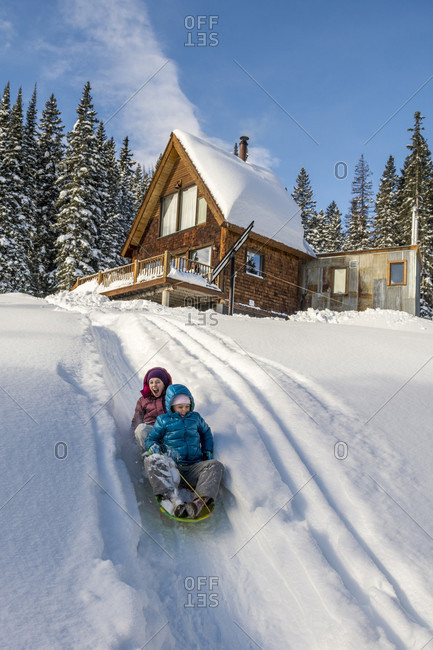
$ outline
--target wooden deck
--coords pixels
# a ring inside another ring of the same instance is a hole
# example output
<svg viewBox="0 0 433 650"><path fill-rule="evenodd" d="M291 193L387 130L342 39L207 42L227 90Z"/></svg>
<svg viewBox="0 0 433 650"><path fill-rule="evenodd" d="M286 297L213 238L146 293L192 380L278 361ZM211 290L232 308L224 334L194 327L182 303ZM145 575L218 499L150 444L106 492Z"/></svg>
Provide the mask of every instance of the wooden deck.
<svg viewBox="0 0 433 650"><path fill-rule="evenodd" d="M71 291L91 281L97 283L99 293L113 299L133 299L144 298L172 306L190 306L201 301L215 299L220 300L226 297L216 284L210 285L210 279L213 268L207 265L191 260L184 256L173 255L167 250L163 254L142 260L136 260L132 263L95 274L78 278Z"/></svg>

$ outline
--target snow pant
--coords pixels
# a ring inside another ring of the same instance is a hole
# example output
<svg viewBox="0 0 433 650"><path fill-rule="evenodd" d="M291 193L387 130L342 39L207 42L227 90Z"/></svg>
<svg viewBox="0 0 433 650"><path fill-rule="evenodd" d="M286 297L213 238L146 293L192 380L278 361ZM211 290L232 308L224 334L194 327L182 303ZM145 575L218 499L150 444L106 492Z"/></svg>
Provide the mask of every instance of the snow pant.
<svg viewBox="0 0 433 650"><path fill-rule="evenodd" d="M147 436L152 429L153 425L142 423L135 428L134 434L137 441L140 446L140 447L144 449L145 443Z"/></svg>
<svg viewBox="0 0 433 650"><path fill-rule="evenodd" d="M203 461L189 465L175 465L173 461L169 461L166 457L159 454L152 454L144 459L144 465L155 496L161 496L169 499L173 497L178 487L193 487L200 497L205 498L216 499L224 470L223 464L215 459Z"/></svg>

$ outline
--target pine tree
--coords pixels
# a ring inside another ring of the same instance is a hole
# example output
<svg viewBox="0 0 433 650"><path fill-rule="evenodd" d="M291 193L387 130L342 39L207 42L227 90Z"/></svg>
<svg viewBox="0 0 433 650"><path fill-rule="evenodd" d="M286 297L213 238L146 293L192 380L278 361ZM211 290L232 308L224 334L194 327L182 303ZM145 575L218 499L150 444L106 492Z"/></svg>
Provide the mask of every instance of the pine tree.
<svg viewBox="0 0 433 650"><path fill-rule="evenodd" d="M101 161L103 161L105 172L105 177L103 201L103 220L101 225L100 242L101 253L100 268L102 270L119 266L126 264L126 259L120 256L120 251L124 243L123 236L124 230L121 217L120 204L121 195L120 190L120 173L119 164L116 157L116 150L113 137L108 142L105 138L105 133L101 132L101 124L98 133L98 142Z"/></svg>
<svg viewBox="0 0 433 650"><path fill-rule="evenodd" d="M38 260L34 248L34 243L37 227L37 204L36 200L37 192L37 178L39 166L37 139L37 91L35 86L34 91L26 113L26 121L23 133L23 179L24 183L23 190L25 201L23 207L23 212L26 220L30 238L30 246L27 253L29 270L31 274L31 283L27 289L30 294L37 294L38 276Z"/></svg>
<svg viewBox="0 0 433 650"><path fill-rule="evenodd" d="M365 249L369 246L371 234L370 227L370 212L373 202L373 194L372 183L370 179L371 173L369 167L362 154L360 159L355 167L354 179L352 185L352 197L350 212L347 219L348 223L347 236L344 245L345 250Z"/></svg>
<svg viewBox="0 0 433 650"><path fill-rule="evenodd" d="M5 87L0 106L0 201L3 197L2 189L6 186L7 181L6 176L7 172L6 165L6 156L8 148L9 137L10 115L11 110L10 103L10 85L8 81Z"/></svg>
<svg viewBox="0 0 433 650"><path fill-rule="evenodd" d="M121 151L119 160L120 176L120 199L122 242L124 242L128 234L136 213L136 201L133 190L134 178L134 162L129 147L129 138L125 137Z"/></svg>
<svg viewBox="0 0 433 650"><path fill-rule="evenodd" d="M320 252L332 252L341 250L344 239L342 228L342 216L335 201L332 201L327 208L322 223L322 235Z"/></svg>
<svg viewBox="0 0 433 650"><path fill-rule="evenodd" d="M399 220L403 244L411 244L412 209L416 206L418 214L418 242L423 263L421 283L421 316L433 317L433 169L431 157L427 142L422 133L424 129L422 122L424 118L418 110L414 115L414 127L407 129L412 133L411 142L407 147L411 153L405 158L399 195L399 207L400 211Z"/></svg>
<svg viewBox="0 0 433 650"><path fill-rule="evenodd" d="M25 172L22 93L20 88L15 104L10 112L7 141L3 153L2 168L2 188L0 220L1 233L0 240L0 291L5 292L14 291L27 292L31 286L31 274L29 266L29 253L32 247L30 227L25 212L27 201L25 190ZM6 111L8 99L6 91L2 113Z"/></svg>
<svg viewBox="0 0 433 650"><path fill-rule="evenodd" d="M8 262L11 252L9 239L7 235L10 229L10 212L8 204L9 193L11 186L11 178L10 171L7 160L9 145L11 110L10 101L10 85L9 81L5 87L0 106L0 291L4 292L9 290L8 277Z"/></svg>
<svg viewBox="0 0 433 650"><path fill-rule="evenodd" d="M148 173L138 164L135 169L132 182L132 188L135 199L134 211L136 214L142 202L148 187L150 183L150 177Z"/></svg>
<svg viewBox="0 0 433 650"><path fill-rule="evenodd" d="M310 234L317 228L317 220L316 203L313 198L313 193L308 175L304 168L302 168L296 180L296 184L291 196L295 201L300 209L300 213L303 227L305 240L313 246L311 239L315 239L315 235Z"/></svg>
<svg viewBox="0 0 433 650"><path fill-rule="evenodd" d="M314 220L310 220L308 227L308 242L315 252L323 252L323 236L324 220L325 216L322 209L314 215Z"/></svg>
<svg viewBox="0 0 433 650"><path fill-rule="evenodd" d="M97 122L90 92L90 82L86 83L80 103L77 109L78 118L73 129L67 136L68 145L65 156L60 165L60 175L58 180L59 198L57 202L57 227L60 233L56 241L57 252L56 261L57 266L56 281L57 289L69 289L77 277L95 273L99 264L100 252L97 248L101 215L101 200L98 188L98 171L96 126Z"/></svg>
<svg viewBox="0 0 433 650"><path fill-rule="evenodd" d="M397 193L398 179L393 156L390 156L387 162L382 176L380 181L379 190L376 199L376 214L374 220L374 231L372 243L373 247L378 248L391 247L399 244L397 200Z"/></svg>
<svg viewBox="0 0 433 650"><path fill-rule="evenodd" d="M39 126L38 153L39 166L37 177L37 211L36 232L34 242L35 257L38 261L36 284L37 294L42 296L55 290L55 261L56 251L55 244L58 234L57 230L56 205L59 195L59 191L56 183L59 173L60 163L63 157L65 148L63 141L63 126L55 97L51 94L42 114Z"/></svg>
<svg viewBox="0 0 433 650"><path fill-rule="evenodd" d="M10 120L11 107L10 104L10 85L9 81L5 87L0 106L0 214L3 214L5 206L5 201L10 184L9 171L6 163L9 144Z"/></svg>

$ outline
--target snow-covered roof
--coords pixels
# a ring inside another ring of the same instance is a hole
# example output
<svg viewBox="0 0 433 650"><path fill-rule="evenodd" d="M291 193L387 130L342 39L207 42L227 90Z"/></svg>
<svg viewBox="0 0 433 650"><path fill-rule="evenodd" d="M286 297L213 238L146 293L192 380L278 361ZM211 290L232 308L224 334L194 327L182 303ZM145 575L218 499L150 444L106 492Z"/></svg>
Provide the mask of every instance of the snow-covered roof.
<svg viewBox="0 0 433 650"><path fill-rule="evenodd" d="M304 239L304 233L299 208L273 171L267 168L245 162L238 157L198 137L180 130L174 130L174 134L183 146L200 176L208 188L227 222L245 228L254 220L254 232L265 237L276 241L298 251L314 256L313 252Z"/></svg>

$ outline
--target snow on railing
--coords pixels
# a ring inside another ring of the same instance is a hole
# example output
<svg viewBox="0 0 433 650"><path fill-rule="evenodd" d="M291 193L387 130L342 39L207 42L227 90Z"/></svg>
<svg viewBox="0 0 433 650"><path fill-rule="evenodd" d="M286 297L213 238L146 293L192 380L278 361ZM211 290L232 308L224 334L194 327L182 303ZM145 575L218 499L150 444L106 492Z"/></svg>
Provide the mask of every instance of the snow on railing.
<svg viewBox="0 0 433 650"><path fill-rule="evenodd" d="M97 280L99 275L98 273L88 276L78 277L74 285L71 290L72 290L85 283L89 282L93 280Z"/></svg>
<svg viewBox="0 0 433 650"><path fill-rule="evenodd" d="M134 283L134 263L126 265L109 270L102 273L102 278L99 284L101 284L107 289L111 284L116 283L121 283L125 285L132 284Z"/></svg>
<svg viewBox="0 0 433 650"><path fill-rule="evenodd" d="M136 260L129 264L104 271L88 276L78 278L72 290L83 284L97 279L98 284L105 289L115 289L149 281L159 278L165 278L173 275L173 270L177 270L183 274L190 274L204 279L206 284L210 284L210 278L213 270L211 266L192 260L185 256L177 255L171 255L168 250L163 254L142 260Z"/></svg>
<svg viewBox="0 0 433 650"><path fill-rule="evenodd" d="M143 260L138 260L137 282L149 281L159 277L164 277L164 255L160 255L155 257L154 257Z"/></svg>
<svg viewBox="0 0 433 650"><path fill-rule="evenodd" d="M191 273L203 277L209 284L212 271L212 267L203 263L187 258L183 256L174 256L171 260L171 268L175 268L179 271L186 273Z"/></svg>

